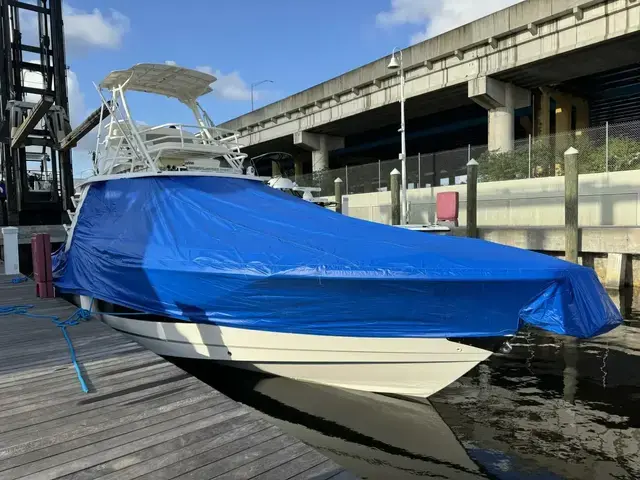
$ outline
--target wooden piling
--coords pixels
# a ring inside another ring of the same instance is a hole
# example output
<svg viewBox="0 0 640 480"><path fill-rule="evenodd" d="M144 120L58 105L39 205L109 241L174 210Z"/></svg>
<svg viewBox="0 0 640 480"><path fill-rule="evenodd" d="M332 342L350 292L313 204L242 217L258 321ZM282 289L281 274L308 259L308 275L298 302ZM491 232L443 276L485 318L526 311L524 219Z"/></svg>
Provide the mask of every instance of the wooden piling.
<svg viewBox="0 0 640 480"><path fill-rule="evenodd" d="M477 193L478 171L478 162L472 158L467 164L467 196L466 200L467 208L467 237L474 238L478 238L477 217Z"/></svg>
<svg viewBox="0 0 640 480"><path fill-rule="evenodd" d="M397 169L393 169L390 175L391 205L391 225L400 225L401 221L400 185L400 173Z"/></svg>
<svg viewBox="0 0 640 480"><path fill-rule="evenodd" d="M578 226L578 152L575 148L571 147L564 153L565 187L565 256L566 260L574 263L578 263L578 237L579 233Z"/></svg>
<svg viewBox="0 0 640 480"><path fill-rule="evenodd" d="M335 198L336 205L335 209L336 213L342 213L343 208L342 203L342 189L343 181L339 177L334 180Z"/></svg>

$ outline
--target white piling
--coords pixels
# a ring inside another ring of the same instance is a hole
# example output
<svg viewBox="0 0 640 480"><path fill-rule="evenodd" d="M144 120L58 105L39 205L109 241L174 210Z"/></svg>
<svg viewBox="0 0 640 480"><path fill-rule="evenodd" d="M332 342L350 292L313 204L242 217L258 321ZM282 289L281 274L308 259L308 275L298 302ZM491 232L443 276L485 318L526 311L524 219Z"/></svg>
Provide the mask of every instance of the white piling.
<svg viewBox="0 0 640 480"><path fill-rule="evenodd" d="M3 227L2 231L4 247L4 257L5 275L14 275L19 274L19 259L18 236L18 227Z"/></svg>

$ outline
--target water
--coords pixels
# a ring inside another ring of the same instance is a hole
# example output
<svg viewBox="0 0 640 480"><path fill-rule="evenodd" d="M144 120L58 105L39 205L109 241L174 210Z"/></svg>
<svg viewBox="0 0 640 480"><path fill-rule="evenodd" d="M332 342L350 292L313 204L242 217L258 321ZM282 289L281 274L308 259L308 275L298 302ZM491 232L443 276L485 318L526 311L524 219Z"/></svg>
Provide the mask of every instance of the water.
<svg viewBox="0 0 640 480"><path fill-rule="evenodd" d="M640 479L640 299L629 291L613 297L627 320L625 325L605 336L589 341L580 341L531 332L517 336L511 354L493 356L453 384L426 401L356 392L261 375L198 361L176 361L180 366L230 397L255 409L284 430L311 445L361 478L374 479L436 478L441 479Z"/></svg>

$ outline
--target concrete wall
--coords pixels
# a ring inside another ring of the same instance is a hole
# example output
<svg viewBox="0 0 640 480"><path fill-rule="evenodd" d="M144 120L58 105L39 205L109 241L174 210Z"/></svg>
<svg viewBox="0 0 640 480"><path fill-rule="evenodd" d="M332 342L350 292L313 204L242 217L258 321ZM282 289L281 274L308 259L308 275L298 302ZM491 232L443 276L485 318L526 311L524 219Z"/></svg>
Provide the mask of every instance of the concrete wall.
<svg viewBox="0 0 640 480"><path fill-rule="evenodd" d="M624 227L585 227L579 229L579 242L580 248L579 263L594 269L599 278L605 286L618 289L623 286L629 286L640 287L640 227ZM565 235L565 227L485 227L478 230L478 237L484 240L515 247L543 252L564 259ZM466 232L464 226L452 229L452 234L456 236L465 236ZM613 256L619 257L619 262L611 261Z"/></svg>
<svg viewBox="0 0 640 480"><path fill-rule="evenodd" d="M564 226L564 177L548 177L543 178L484 183L478 184L478 225L483 226ZM580 175L579 225L584 226L599 226L603 225L640 226L640 171L621 172ZM437 192L458 191L460 195L460 225L466 225L466 185L417 189L408 191L410 223L435 223L435 204ZM348 195L348 215L376 222L390 224L390 192Z"/></svg>

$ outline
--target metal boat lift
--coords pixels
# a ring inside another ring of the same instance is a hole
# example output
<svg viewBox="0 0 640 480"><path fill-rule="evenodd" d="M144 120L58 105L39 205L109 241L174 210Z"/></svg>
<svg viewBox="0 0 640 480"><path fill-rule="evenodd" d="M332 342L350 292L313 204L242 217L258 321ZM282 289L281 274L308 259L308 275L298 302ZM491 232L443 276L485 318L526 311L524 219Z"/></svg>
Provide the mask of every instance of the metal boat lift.
<svg viewBox="0 0 640 480"><path fill-rule="evenodd" d="M30 3L13 0L0 0L0 181L1 225L59 225L65 221L67 211L73 209L72 197L74 189L70 147L78 136L77 130L72 137L69 121L65 55L61 0L40 0ZM20 24L37 25L36 33L29 28L22 29Z"/></svg>

